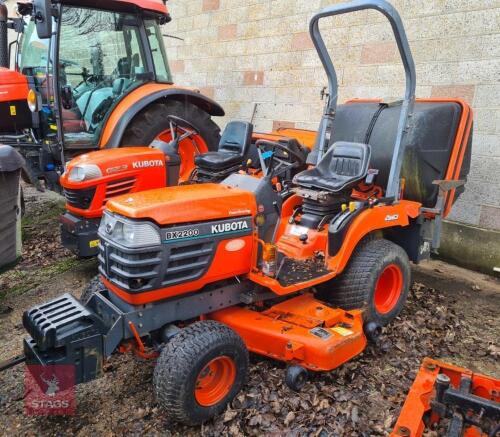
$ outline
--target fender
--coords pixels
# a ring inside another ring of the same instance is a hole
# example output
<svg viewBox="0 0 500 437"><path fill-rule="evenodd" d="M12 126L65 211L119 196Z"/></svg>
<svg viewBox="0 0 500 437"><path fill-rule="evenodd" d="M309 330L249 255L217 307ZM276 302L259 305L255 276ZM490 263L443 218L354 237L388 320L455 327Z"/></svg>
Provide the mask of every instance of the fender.
<svg viewBox="0 0 500 437"><path fill-rule="evenodd" d="M119 147L122 137L127 127L133 118L143 109L150 104L162 99L171 99L179 101L187 101L205 111L212 116L224 116L225 113L223 109L218 103L194 90L173 85L153 83L149 83L139 87L128 94L117 104L108 117L103 127L99 142L99 149Z"/></svg>
<svg viewBox="0 0 500 437"><path fill-rule="evenodd" d="M420 214L421 203L406 200L402 200L398 203L393 205L376 206L365 210L355 217L349 225L341 246L337 253L333 256L327 258L328 269L334 271L338 275L343 271L351 257L353 252L361 240L371 232L397 226L405 227L409 225L411 218L415 218Z"/></svg>
<svg viewBox="0 0 500 437"><path fill-rule="evenodd" d="M402 199L399 203L391 205L382 205L364 210L354 217L349 224L341 246L335 256L327 256L326 261L327 267L330 272L327 274L304 282L300 282L287 286L283 286L274 278L268 277L257 271L252 271L246 276L254 282L270 289L275 293L279 295L285 295L306 289L327 281L339 275L347 265L351 257L353 252L361 240L371 232L387 228L398 226L405 227L410 224L410 219L418 217L420 213L421 203ZM282 206L288 214L300 199L293 196Z"/></svg>

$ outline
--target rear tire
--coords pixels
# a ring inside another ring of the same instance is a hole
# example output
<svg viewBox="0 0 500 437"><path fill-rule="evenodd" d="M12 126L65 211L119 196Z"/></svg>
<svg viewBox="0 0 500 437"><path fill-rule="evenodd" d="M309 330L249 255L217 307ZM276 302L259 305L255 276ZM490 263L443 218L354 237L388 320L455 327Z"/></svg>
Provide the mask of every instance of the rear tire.
<svg viewBox="0 0 500 437"><path fill-rule="evenodd" d="M248 370L248 352L244 343L238 334L228 327L215 321L201 321L193 324L182 330L166 345L157 361L153 380L156 397L160 405L171 419L190 425L196 425L210 419L223 411L227 405L237 394L245 382Z"/></svg>
<svg viewBox="0 0 500 437"><path fill-rule="evenodd" d="M364 309L364 323L373 322L381 326L387 325L398 315L404 306L408 295L411 278L411 271L408 257L405 251L399 246L385 239L375 239L361 243L355 250L348 265L340 276L316 287L318 291L317 297L345 310Z"/></svg>
<svg viewBox="0 0 500 437"><path fill-rule="evenodd" d="M161 139L170 128L170 124L167 116L172 115L185 120L197 129L201 141L197 145L200 153L217 150L220 139L220 128L211 118L209 114L191 103L183 103L173 100L154 103L148 106L137 115L130 123L125 131L121 142L121 146L148 146L156 139ZM187 144L180 143L179 152L182 160L181 169L181 180L186 180L194 168L194 156L195 150L191 141L186 139ZM170 141L171 136L168 133L166 141Z"/></svg>

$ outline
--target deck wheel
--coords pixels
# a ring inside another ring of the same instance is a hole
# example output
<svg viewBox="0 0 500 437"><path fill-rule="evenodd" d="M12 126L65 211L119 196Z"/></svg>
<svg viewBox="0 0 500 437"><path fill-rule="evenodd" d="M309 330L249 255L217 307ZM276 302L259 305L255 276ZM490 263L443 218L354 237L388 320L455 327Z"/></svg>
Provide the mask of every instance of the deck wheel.
<svg viewBox="0 0 500 437"><path fill-rule="evenodd" d="M285 377L285 383L291 390L299 392L304 386L307 381L308 377L308 371L303 367L296 365L288 366Z"/></svg>

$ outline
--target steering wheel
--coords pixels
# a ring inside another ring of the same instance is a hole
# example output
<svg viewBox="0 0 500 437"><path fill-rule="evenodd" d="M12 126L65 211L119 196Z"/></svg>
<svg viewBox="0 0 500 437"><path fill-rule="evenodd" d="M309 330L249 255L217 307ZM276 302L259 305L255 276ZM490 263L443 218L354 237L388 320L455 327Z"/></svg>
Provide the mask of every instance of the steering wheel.
<svg viewBox="0 0 500 437"><path fill-rule="evenodd" d="M187 138L191 138L194 146L198 154L200 153L197 146L196 142L192 140L193 136L199 135L199 130L189 122L179 117L173 115L169 115L166 117L169 123L169 130L171 135L171 139L169 143L172 148L178 153L179 143ZM150 145L154 147L154 142Z"/></svg>
<svg viewBox="0 0 500 437"><path fill-rule="evenodd" d="M294 150L291 149L283 143L265 140L259 140L256 142L256 146L258 153L260 162L265 177L273 178L274 177L279 176L287 171L301 166L305 164L305 158ZM285 157L293 157L292 161L288 160L277 155L276 151L281 151ZM266 159L269 162L266 164Z"/></svg>

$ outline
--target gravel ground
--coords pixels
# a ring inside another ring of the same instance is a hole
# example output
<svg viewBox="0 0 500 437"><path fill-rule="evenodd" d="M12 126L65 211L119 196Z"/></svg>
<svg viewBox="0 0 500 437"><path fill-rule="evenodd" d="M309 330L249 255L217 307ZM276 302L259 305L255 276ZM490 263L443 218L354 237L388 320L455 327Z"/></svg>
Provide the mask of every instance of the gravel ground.
<svg viewBox="0 0 500 437"><path fill-rule="evenodd" d="M169 422L157 406L152 390L153 362L141 360L129 355L114 355L107 363L104 376L98 380L77 387L77 413L70 417L34 417L24 415L23 366L18 366L0 374L0 433L6 435L162 435L169 436L264 435L353 436L386 435L392 429L407 392L423 358L429 356L468 367L500 378L499 353L500 322L497 316L500 292L500 281L433 260L425 266L414 269L412 290L407 304L400 316L383 334L380 348L370 347L358 357L335 371L313 375L302 392L293 394L283 383L285 365L252 355L249 379L245 387L224 414L200 427L190 428ZM86 283L96 272L95 260L80 262L59 246L56 217L63 204L61 199L53 195L40 195L29 188L26 193L27 207L24 225L26 239L22 262L0 276L0 361L20 352L23 333L21 313L30 306L67 291L78 297Z"/></svg>

